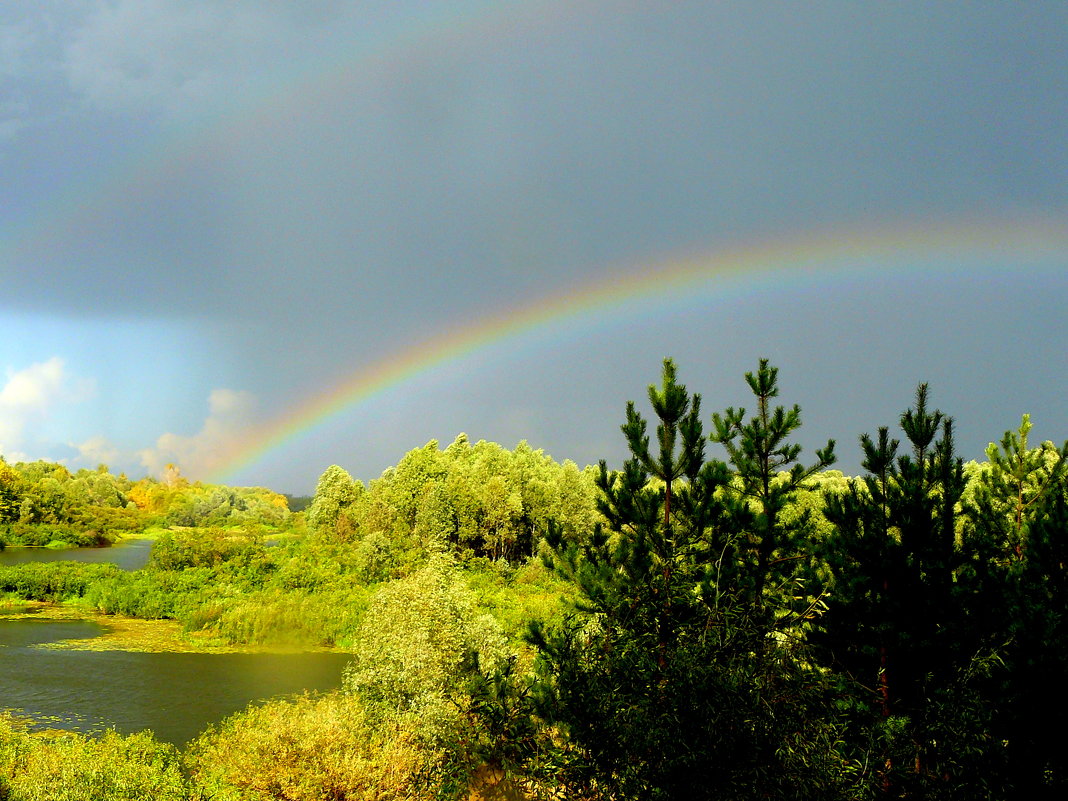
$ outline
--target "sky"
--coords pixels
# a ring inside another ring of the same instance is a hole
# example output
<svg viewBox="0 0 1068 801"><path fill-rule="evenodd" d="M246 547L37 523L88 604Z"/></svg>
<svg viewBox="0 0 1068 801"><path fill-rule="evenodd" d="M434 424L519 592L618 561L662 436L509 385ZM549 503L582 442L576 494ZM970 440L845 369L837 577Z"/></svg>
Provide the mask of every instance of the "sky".
<svg viewBox="0 0 1068 801"><path fill-rule="evenodd" d="M144 476L176 463L189 478L309 494L326 466L339 464L365 483L432 438L445 446L460 433L512 447L522 439L560 460L619 465L627 454L619 428L629 398L648 414L646 391L670 356L706 412L754 404L743 377L764 357L780 368L781 402L802 406L804 456L835 437L841 470L860 472L859 434L896 424L921 381L930 383L930 402L954 417L959 452L972 460L1029 412L1035 441L1068 437L1068 5L910 2L527 2L278 0L14 0L0 6L0 449L7 462L41 459Z"/></svg>

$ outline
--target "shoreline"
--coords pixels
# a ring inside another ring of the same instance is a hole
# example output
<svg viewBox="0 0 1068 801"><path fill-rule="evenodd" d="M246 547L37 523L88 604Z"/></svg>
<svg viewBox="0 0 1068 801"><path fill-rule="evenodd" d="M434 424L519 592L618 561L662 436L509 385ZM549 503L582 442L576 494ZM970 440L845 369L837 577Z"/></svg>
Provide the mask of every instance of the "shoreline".
<svg viewBox="0 0 1068 801"><path fill-rule="evenodd" d="M11 620L87 621L98 624L103 631L97 636L55 641L37 647L59 650L94 651L119 651L153 653L214 653L223 654L246 653L348 653L348 649L335 646L237 645L223 643L208 636L183 633L180 622L170 619L145 619L99 613L74 606L36 601L0 601L0 621Z"/></svg>

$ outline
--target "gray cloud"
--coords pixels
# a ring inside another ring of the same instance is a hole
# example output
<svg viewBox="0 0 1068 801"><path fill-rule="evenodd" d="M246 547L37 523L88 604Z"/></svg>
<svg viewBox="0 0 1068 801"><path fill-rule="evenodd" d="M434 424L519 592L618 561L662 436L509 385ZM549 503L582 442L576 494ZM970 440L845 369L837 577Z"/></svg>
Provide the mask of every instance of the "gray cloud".
<svg viewBox="0 0 1068 801"><path fill-rule="evenodd" d="M122 0L98 5L71 36L65 48L67 75L73 89L91 104L105 110L159 111L174 114L193 114L228 97L239 95L271 51L277 51L284 36L284 18L248 3L180 2L173 0Z"/></svg>
<svg viewBox="0 0 1068 801"><path fill-rule="evenodd" d="M343 14L335 4L316 4L302 16L284 4L125 0L96 6L68 36L65 51L71 86L96 110L100 142L149 136L148 158L121 193L92 208L80 229L53 237L38 260L59 271L78 269L109 273L156 313L168 308L230 315L246 308L249 291L293 314L316 303L337 306L349 295L378 299L365 314L405 301L415 314L433 317L443 292L468 308L597 275L608 266L658 255L667 247L690 249L768 232L913 213L954 215L1012 203L1030 207L1064 202L1065 120L1051 114L1067 92L1044 24L989 10L968 15L910 5L860 14L844 3L758 14L742 5L681 4L673 14L639 4L614 13L610 4L539 25L438 41L431 32L365 64L356 59L327 94L291 78L295 74L325 75L344 59L346 36L359 48L384 22L376 6L367 19ZM98 171L122 173L124 152L103 143ZM150 275L166 276L174 296L158 302ZM211 292L181 290L201 276L211 283ZM168 144L152 162L151 137ZM91 194L97 177L83 177Z"/></svg>
<svg viewBox="0 0 1068 801"><path fill-rule="evenodd" d="M187 317L219 343L209 385L248 389L272 412L369 364L509 308L532 304L686 253L714 252L747 243L898 221L1062 213L1068 205L1068 73L1063 68L1064 4L990 5L812 3L757 5L746 3L539 3L523 13L493 4L117 0L37 5L42 11L0 18L0 195L8 206L0 223L2 309L93 317ZM692 343L726 336L748 358L761 341L702 320L695 335L664 323L605 376L634 375L639 394L665 352L720 359ZM501 431L566 429L572 443L590 434L589 414L529 402L506 413L507 393L478 408ZM496 378L504 386L566 379L549 356L543 355ZM443 400L439 427L463 426L474 399ZM607 343L587 358L607 358Z"/></svg>

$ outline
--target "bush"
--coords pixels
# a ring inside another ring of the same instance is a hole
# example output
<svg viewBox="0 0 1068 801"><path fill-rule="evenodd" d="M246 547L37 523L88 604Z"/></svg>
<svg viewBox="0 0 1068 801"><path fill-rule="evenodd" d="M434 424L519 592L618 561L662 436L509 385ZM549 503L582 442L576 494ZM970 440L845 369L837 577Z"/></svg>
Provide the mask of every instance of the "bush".
<svg viewBox="0 0 1068 801"><path fill-rule="evenodd" d="M345 687L349 691L381 703L389 710L416 710L427 704L436 705L444 698L459 690L470 676L481 668L491 670L503 663L506 656L504 637L493 617L478 612L472 595L449 556L437 556L425 567L408 577L383 586L373 599L358 632L354 652L355 660L345 674Z"/></svg>
<svg viewBox="0 0 1068 801"><path fill-rule="evenodd" d="M226 587L214 581L212 571L206 568L177 571L143 571L127 572L116 569L111 575L104 575L91 582L84 592L84 604L106 614L118 614L148 619L170 618L185 621L187 617L212 598L211 593L224 591Z"/></svg>
<svg viewBox="0 0 1068 801"><path fill-rule="evenodd" d="M201 735L187 748L186 763L191 775L206 796L221 801L341 801L345 799L431 799L437 797L428 779L441 756L420 737L418 719L403 716L372 726L363 705L355 698L336 693L323 696L273 701L238 713Z"/></svg>
<svg viewBox="0 0 1068 801"><path fill-rule="evenodd" d="M500 569L501 563L489 563L488 567L477 569L475 559L465 567L464 575L481 608L489 609L509 640L509 646L522 651L528 650L523 637L533 620L549 625L561 625L569 608L564 601L574 596L574 588L547 569L539 558L533 558L504 574Z"/></svg>
<svg viewBox="0 0 1068 801"><path fill-rule="evenodd" d="M86 590L84 597L86 604L97 610L106 614L116 614L147 619L175 618L175 600L153 577L138 573L134 574L124 573L97 581Z"/></svg>
<svg viewBox="0 0 1068 801"><path fill-rule="evenodd" d="M53 543L63 543L59 546L96 547L109 545L112 540L103 530L97 527L89 528L59 523L26 523L18 522L4 525L0 534L0 538L9 545L36 546L47 546L56 547Z"/></svg>
<svg viewBox="0 0 1068 801"><path fill-rule="evenodd" d="M26 600L55 601L84 596L91 585L123 575L123 571L111 564L92 564L69 561L46 563L30 563L0 567L0 592L11 592Z"/></svg>
<svg viewBox="0 0 1068 801"><path fill-rule="evenodd" d="M284 593L278 590L261 591L236 598L226 604L207 604L183 619L187 629L209 628L229 643L267 645L330 645L351 640L356 629L360 615L365 606L362 587L351 587L347 591L310 594L292 591Z"/></svg>
<svg viewBox="0 0 1068 801"><path fill-rule="evenodd" d="M214 528L202 529L198 528L164 533L153 544L150 560L150 567L159 570L179 570L191 567L215 567L227 562L235 562L243 566L263 560L265 551L262 536Z"/></svg>
<svg viewBox="0 0 1068 801"><path fill-rule="evenodd" d="M32 735L23 730L10 716L2 715L0 719L0 798L10 801L182 801L193 798L181 773L179 755L174 747L155 740L149 732L142 732L125 737L110 729L96 737L67 733L58 736Z"/></svg>

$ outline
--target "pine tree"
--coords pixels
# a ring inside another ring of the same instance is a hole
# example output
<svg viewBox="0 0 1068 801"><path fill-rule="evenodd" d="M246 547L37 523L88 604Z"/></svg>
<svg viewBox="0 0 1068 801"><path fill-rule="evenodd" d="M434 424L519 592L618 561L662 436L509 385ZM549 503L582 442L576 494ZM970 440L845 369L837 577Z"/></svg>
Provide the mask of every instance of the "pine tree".
<svg viewBox="0 0 1068 801"><path fill-rule="evenodd" d="M981 585L983 605L975 613L1000 641L1003 669L995 672L986 690L994 709L994 739L1006 743L1004 782L1022 798L1039 799L1063 798L1068 785L1068 732L1058 723L1068 715L1068 702L1061 686L1068 671L1068 623L1064 614L1068 600L1068 442L1058 448L1048 441L1033 449L1028 446L1030 419L1025 414L1017 431L1006 432L999 445L992 442L986 451L989 462L979 471L971 499L965 506L968 534L984 547L974 566L977 584Z"/></svg>
<svg viewBox="0 0 1068 801"><path fill-rule="evenodd" d="M825 448L816 452L817 462L807 468L798 462L802 447L787 440L801 425L800 406L771 408L770 403L779 393L777 381L778 369L769 365L768 359L761 359L756 373L746 373L745 378L757 401L757 414L746 423L744 408L729 407L723 414L713 414L714 432L711 439L725 448L736 475L732 489L754 508L755 515L747 531L749 571L754 599L761 605L765 602L765 590L769 580L789 576L810 545L806 538L807 515L787 526L782 523L781 513L810 478L835 462L834 440L830 440Z"/></svg>
<svg viewBox="0 0 1068 801"><path fill-rule="evenodd" d="M879 783L887 794L929 798L973 797L984 788L985 776L975 768L996 753L988 735L989 713L977 689L995 651L994 640L974 616L978 595L971 566L976 560L972 542L958 538L958 511L965 484L962 460L955 455L952 418L927 408L927 386L919 385L914 406L901 415L900 424L911 452L898 455L899 443L882 427L875 442L867 435L861 437L866 477L851 482L847 492L826 497L826 514L838 531L826 544L825 556L834 574L827 614L820 619L818 635L826 664L843 678L869 714L870 762L879 771Z"/></svg>
<svg viewBox="0 0 1068 801"><path fill-rule="evenodd" d="M550 567L575 584L580 596L576 617L560 630L533 626L529 638L539 653L541 678L534 691L539 716L566 734L567 747L563 781L570 797L647 799L834 798L838 765L818 679L789 644L776 639L750 589L740 583L748 547L743 536L754 529L755 514L737 494L727 491L732 478L726 463L705 459L699 396L688 394L670 360L665 360L661 387L649 387L649 401L657 417L656 450L651 449L647 422L630 402L622 429L632 454L621 471L609 471L602 461L598 482L606 528L598 528L588 543L569 542L557 530L549 533ZM797 455L780 441L799 421L796 414L765 419L775 443L765 466ZM741 432L740 452L760 452L748 429ZM769 507L778 499L776 485L769 483Z"/></svg>

